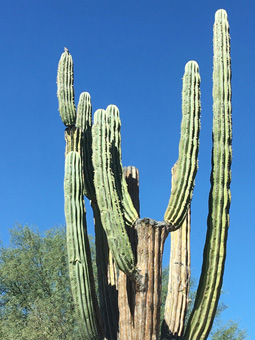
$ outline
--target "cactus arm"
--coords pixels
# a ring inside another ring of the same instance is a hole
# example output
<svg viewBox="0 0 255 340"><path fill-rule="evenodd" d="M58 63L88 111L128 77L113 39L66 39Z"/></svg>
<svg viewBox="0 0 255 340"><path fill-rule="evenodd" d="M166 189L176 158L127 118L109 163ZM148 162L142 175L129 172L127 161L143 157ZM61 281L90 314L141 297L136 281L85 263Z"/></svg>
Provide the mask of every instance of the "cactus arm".
<svg viewBox="0 0 255 340"><path fill-rule="evenodd" d="M90 250L87 232L85 209L83 197L83 188L81 162L79 152L71 151L66 156L64 185L65 199L65 211L67 234L67 244L69 264L69 269L71 286L74 302L78 317L80 331L83 338L92 340L103 339L103 333L99 315L99 309L97 304L92 267Z"/></svg>
<svg viewBox="0 0 255 340"><path fill-rule="evenodd" d="M121 204L121 209L122 209L126 225L132 227L135 222L138 218L138 214L134 206L128 190L125 174L122 167L121 160L121 137L120 132L121 124L119 116L119 111L116 105L109 105L106 110L106 113L108 117L108 122L110 126L110 131L114 132L110 134L110 142L112 146L112 154L113 168L115 177L115 181L118 194Z"/></svg>
<svg viewBox="0 0 255 340"><path fill-rule="evenodd" d="M89 92L83 92L80 96L77 108L77 112L76 127L81 129L83 138L82 143L82 150L83 158L82 156L83 163L84 185L84 192L86 196L89 200L96 201L95 190L93 181L94 171L92 161L92 136L91 132L92 128L92 113L91 98Z"/></svg>
<svg viewBox="0 0 255 340"><path fill-rule="evenodd" d="M72 126L75 124L76 114L76 109L74 101L74 91L73 84L74 80L73 71L73 63L72 56L66 48L65 51L61 56L58 66L57 81L57 93L59 104L59 110L61 118L65 126Z"/></svg>
<svg viewBox="0 0 255 340"><path fill-rule="evenodd" d="M192 196L195 178L197 170L197 159L199 146L200 118L201 105L200 104L200 78L198 65L195 61L191 61L186 64L183 80L183 85L182 98L183 102L182 107L182 113L181 134L179 146L179 156L175 168L176 175L172 187L170 199L165 214L164 219L171 227L173 231L179 228L183 221L187 212L187 208L190 203Z"/></svg>
<svg viewBox="0 0 255 340"><path fill-rule="evenodd" d="M231 104L231 73L230 44L229 27L226 10L218 10L215 15L214 34L214 59L213 82L213 109L214 113L213 122L213 141L212 160L211 187L209 199L209 208L207 234L201 275L193 312L190 317L185 335L183 340L203 340L207 338L211 328L220 295L222 285L226 252L226 245L229 223L230 189L231 174L230 169L232 157L232 147L231 149L232 137Z"/></svg>
<svg viewBox="0 0 255 340"><path fill-rule="evenodd" d="M110 132L107 115L105 110L96 110L94 117L94 123L92 129L92 140L93 150L92 157L94 169L94 181L98 205L100 210L102 224L107 236L109 247L119 269L128 275L133 277L136 272L133 255L130 243L125 229L125 225L117 190L113 170L111 167L112 160L110 140Z"/></svg>
<svg viewBox="0 0 255 340"><path fill-rule="evenodd" d="M80 96L77 109L76 127L81 130L82 136L81 147L83 167L84 183L84 193L91 202L91 206L93 210L95 230L96 256L97 267L100 308L102 312L102 316L105 332L108 339L112 339L116 338L118 330L118 312L117 289L117 279L115 280L112 274L116 272L115 264L111 260L111 256L108 245L106 235L101 222L100 211L97 203L95 189L93 180L94 178L94 170L92 162L92 115L91 98L89 92L83 92Z"/></svg>
<svg viewBox="0 0 255 340"><path fill-rule="evenodd" d="M96 202L91 203L93 209L95 229L96 258L97 265L98 279L98 286L100 306L105 332L108 339L116 339L118 331L118 317L119 313L118 308L118 287L116 267L114 263L108 246L106 234L102 226L99 208Z"/></svg>

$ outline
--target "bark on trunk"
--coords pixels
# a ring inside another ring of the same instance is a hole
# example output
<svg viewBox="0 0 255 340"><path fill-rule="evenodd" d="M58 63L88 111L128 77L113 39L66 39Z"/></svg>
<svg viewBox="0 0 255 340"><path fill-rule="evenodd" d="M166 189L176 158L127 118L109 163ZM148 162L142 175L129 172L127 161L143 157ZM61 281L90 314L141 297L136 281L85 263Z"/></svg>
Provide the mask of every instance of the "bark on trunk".
<svg viewBox="0 0 255 340"><path fill-rule="evenodd" d="M165 305L164 320L162 325L161 338L163 340L180 340L182 337L184 329L185 318L188 302L188 297L190 277L190 210L189 210L186 218L181 228L176 231L171 233L171 248L170 259L169 278L167 299Z"/></svg>

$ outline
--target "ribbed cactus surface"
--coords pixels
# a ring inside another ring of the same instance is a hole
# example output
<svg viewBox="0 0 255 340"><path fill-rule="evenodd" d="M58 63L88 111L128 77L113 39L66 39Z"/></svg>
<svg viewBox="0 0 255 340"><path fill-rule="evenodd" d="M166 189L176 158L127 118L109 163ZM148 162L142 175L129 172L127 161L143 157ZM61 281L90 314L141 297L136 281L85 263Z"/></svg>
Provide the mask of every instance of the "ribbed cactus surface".
<svg viewBox="0 0 255 340"><path fill-rule="evenodd" d="M88 92L84 92L80 94L77 110L76 127L82 131L83 140L82 138L81 146L83 155L83 162L84 184L84 192L87 198L91 200L95 201L94 173L94 170L92 162L92 107L90 94Z"/></svg>
<svg viewBox="0 0 255 340"><path fill-rule="evenodd" d="M119 111L116 105L110 105L105 109L96 109L92 123L92 107L90 94L86 92L81 93L76 111L74 99L74 88L73 61L68 49L63 53L59 61L57 81L60 116L66 128L65 132L66 148L65 176L64 183L67 244L71 287L81 335L83 340L144 340L204 340L208 337L216 311L223 279L229 219L232 148L231 93L231 71L229 25L226 10L220 10L215 13L214 34L213 91L213 138L211 184L207 230L202 270L194 307L185 330L185 317L187 309L190 272L190 246L191 202L198 165L198 160L201 104L200 99L200 77L198 64L194 61L190 61L185 65L182 94L182 118L178 160L172 168L172 185L170 198L164 217L164 221L155 221L149 218L139 219L139 172L133 165L123 169L121 150L121 124ZM163 323L160 328L160 305L163 249L166 238L171 231L171 245L169 283ZM95 229L96 258L98 273L98 297L96 294L87 232L86 215L84 196L88 198L93 209Z"/></svg>
<svg viewBox="0 0 255 340"><path fill-rule="evenodd" d="M204 255L203 266L193 312L190 318L184 339L187 340L199 339L203 340L207 338L214 318L221 290L223 277L226 252L226 244L229 222L230 192L230 185L231 177L230 168L232 157L232 146L231 95L231 74L230 45L229 26L227 18L227 14L225 10L218 10L215 15L214 32L214 53L213 86L213 142L212 159L211 188L209 200L209 207L207 236L204 251Z"/></svg>
<svg viewBox="0 0 255 340"><path fill-rule="evenodd" d="M75 123L75 119L76 109L74 99L74 90L73 86L74 82L73 67L73 61L71 55L67 49L61 56L58 67L57 83L58 87L57 94L59 102L59 110L61 118L63 122L66 126L73 126Z"/></svg>
<svg viewBox="0 0 255 340"><path fill-rule="evenodd" d="M198 64L194 61L191 61L186 64L183 80L182 103L182 113L181 134L179 146L179 157L175 166L175 176L172 177L173 184L169 203L164 216L165 221L172 226L173 230L178 229L184 220L187 212L187 208L191 200L197 168L197 162L199 143L200 121L201 102L200 104L200 77Z"/></svg>
<svg viewBox="0 0 255 340"><path fill-rule="evenodd" d="M83 195L82 167L79 153L72 151L66 155L64 187L65 199L65 212L66 222L67 244L69 267L69 271L71 283L71 287L75 306L77 312L80 331L84 339L92 339L94 340L103 338L99 325L97 299L94 284L91 259L86 222L85 209Z"/></svg>
<svg viewBox="0 0 255 340"><path fill-rule="evenodd" d="M120 127L120 122L117 108L114 106L110 106L105 110L98 110L95 112L93 129L92 128L93 142L92 146L93 152L93 164L95 171L94 178L97 200L101 215L102 224L107 235L108 243L118 267L128 275L134 276L136 273L135 263L130 243L126 232L125 225L126 216L130 225L135 222L138 217L128 193L120 161L120 137L119 133ZM124 198L125 194L129 198Z"/></svg>

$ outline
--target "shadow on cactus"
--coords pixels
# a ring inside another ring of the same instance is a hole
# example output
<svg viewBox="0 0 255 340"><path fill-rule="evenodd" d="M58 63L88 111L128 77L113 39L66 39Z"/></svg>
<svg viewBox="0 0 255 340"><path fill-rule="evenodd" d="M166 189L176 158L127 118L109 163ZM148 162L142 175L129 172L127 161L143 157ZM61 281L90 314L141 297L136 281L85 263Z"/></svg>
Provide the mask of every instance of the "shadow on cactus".
<svg viewBox="0 0 255 340"><path fill-rule="evenodd" d="M164 221L159 222L149 218L139 219L139 177L138 170L131 166L123 169L121 161L121 142L119 109L114 105L109 105L106 110L100 109L95 112L93 125L90 93L82 93L76 110L73 85L73 61L68 49L63 53L59 62L57 79L60 116L66 127L66 154L64 187L67 242L71 287L82 337L88 340L97 339L120 340L145 339L168 339L203 340L208 337L215 314L221 290L226 252L226 244L229 222L231 163L232 154L231 89L231 72L229 27L226 10L218 10L215 15L214 32L213 90L213 138L211 184L206 238L201 276L194 307L185 330L184 322L187 309L190 273L190 207L197 169L200 125L200 79L198 63L190 60L186 65L183 79L182 102L182 118L178 160L172 169L172 185L170 199L165 212ZM96 295L87 231L84 195L90 200L94 215L98 277L99 302ZM163 246L169 233L171 233L171 245L169 282L163 322L160 326L160 306Z"/></svg>

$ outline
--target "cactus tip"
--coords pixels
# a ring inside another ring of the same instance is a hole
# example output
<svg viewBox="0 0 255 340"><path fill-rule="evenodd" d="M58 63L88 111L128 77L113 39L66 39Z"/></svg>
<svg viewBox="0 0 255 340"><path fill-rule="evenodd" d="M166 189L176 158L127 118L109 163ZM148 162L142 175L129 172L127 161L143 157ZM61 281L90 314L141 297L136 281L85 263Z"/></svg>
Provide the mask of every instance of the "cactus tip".
<svg viewBox="0 0 255 340"><path fill-rule="evenodd" d="M225 9L220 9L216 11L215 16L215 21L218 21L227 20L228 16L227 17L227 13Z"/></svg>
<svg viewBox="0 0 255 340"><path fill-rule="evenodd" d="M199 66L197 62L193 60L189 61L188 61L185 66L185 73L188 73L192 71L190 70L194 70L195 72L199 72Z"/></svg>
<svg viewBox="0 0 255 340"><path fill-rule="evenodd" d="M113 104L111 104L107 106L106 111L109 117L119 117L119 110L117 106Z"/></svg>
<svg viewBox="0 0 255 340"><path fill-rule="evenodd" d="M91 105L91 97L89 92L83 92L80 94L80 98L82 98L83 97L85 101L89 102Z"/></svg>
<svg viewBox="0 0 255 340"><path fill-rule="evenodd" d="M106 110L110 111L114 111L115 110L119 111L117 106L113 104L109 104L111 105L108 105Z"/></svg>

